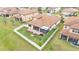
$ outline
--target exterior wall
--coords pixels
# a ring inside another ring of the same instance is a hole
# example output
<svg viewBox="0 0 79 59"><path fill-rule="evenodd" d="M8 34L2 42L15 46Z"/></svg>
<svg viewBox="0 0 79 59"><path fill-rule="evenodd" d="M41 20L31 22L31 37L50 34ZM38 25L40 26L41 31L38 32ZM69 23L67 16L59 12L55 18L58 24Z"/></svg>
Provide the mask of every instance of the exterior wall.
<svg viewBox="0 0 79 59"><path fill-rule="evenodd" d="M25 15L21 15L24 22L25 21L30 21L28 20L32 19L32 17L38 15L38 13L32 13L34 14Z"/></svg>
<svg viewBox="0 0 79 59"><path fill-rule="evenodd" d="M54 29L52 28L56 28L56 26L60 23L60 19L56 24L52 25L50 29L48 30Z"/></svg>
<svg viewBox="0 0 79 59"><path fill-rule="evenodd" d="M60 19L56 24L57 26L60 22Z"/></svg>
<svg viewBox="0 0 79 59"><path fill-rule="evenodd" d="M27 27L29 27L27 23L26 26Z"/></svg>
<svg viewBox="0 0 79 59"><path fill-rule="evenodd" d="M74 31L72 30L74 29L70 29L70 32Z"/></svg>
<svg viewBox="0 0 79 59"><path fill-rule="evenodd" d="M0 15L4 15L2 13L4 12L0 12Z"/></svg>
<svg viewBox="0 0 79 59"><path fill-rule="evenodd" d="M33 29L33 28L32 24L30 28Z"/></svg>
<svg viewBox="0 0 79 59"><path fill-rule="evenodd" d="M33 29L33 28L32 24L30 27L29 25L31 24L26 24L27 27L31 29Z"/></svg>
<svg viewBox="0 0 79 59"><path fill-rule="evenodd" d="M52 26L49 30L51 30L57 26L55 24L53 25Z"/></svg>
<svg viewBox="0 0 79 59"><path fill-rule="evenodd" d="M28 21L28 19L32 16L30 15L21 15L23 20L24 21Z"/></svg>

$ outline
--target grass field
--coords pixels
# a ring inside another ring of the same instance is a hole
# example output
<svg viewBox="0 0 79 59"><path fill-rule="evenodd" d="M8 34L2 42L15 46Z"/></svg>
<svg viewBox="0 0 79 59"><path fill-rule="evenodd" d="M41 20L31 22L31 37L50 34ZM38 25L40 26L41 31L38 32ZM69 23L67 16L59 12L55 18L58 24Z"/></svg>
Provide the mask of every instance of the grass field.
<svg viewBox="0 0 79 59"><path fill-rule="evenodd" d="M26 41L20 37L15 33L14 34L13 29L22 24L23 23L17 22L16 23L17 26L13 26L13 24L9 21L8 20L6 24L4 24L3 19L3 17L0 17L0 50L9 50L13 51L14 50L19 50L17 51L22 50L35 50L37 49L32 46Z"/></svg>
<svg viewBox="0 0 79 59"><path fill-rule="evenodd" d="M3 17L0 17L0 50L7 51L7 50L14 51L29 51L27 50L32 51L30 50L35 51L39 49L37 49L30 44L19 36L14 32L13 33L13 29L21 25L23 23L19 22L16 22L14 26L9 20L8 20L6 24L4 24L3 19L4 21ZM60 39L59 38L60 32L63 26L63 24L61 24L58 26L60 29L53 38L53 40L52 38L50 42L49 40L49 42L45 47L43 50L44 51L48 50L47 51L51 50L54 51L55 50L56 51L60 51L67 50L65 51L69 50L73 51L71 50L79 50L79 48L76 48L72 46L67 42Z"/></svg>

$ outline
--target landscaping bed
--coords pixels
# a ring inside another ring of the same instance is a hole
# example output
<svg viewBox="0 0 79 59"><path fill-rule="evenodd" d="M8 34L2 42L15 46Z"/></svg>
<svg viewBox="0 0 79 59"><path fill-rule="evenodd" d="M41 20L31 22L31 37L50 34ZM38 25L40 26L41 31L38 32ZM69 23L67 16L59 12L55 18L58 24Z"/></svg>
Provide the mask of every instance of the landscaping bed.
<svg viewBox="0 0 79 59"><path fill-rule="evenodd" d="M57 28L53 29L42 36L40 35L36 35L32 33L27 31L28 28L26 27L24 27L20 29L17 31L26 37L34 42L40 46L42 46L46 41L54 32Z"/></svg>

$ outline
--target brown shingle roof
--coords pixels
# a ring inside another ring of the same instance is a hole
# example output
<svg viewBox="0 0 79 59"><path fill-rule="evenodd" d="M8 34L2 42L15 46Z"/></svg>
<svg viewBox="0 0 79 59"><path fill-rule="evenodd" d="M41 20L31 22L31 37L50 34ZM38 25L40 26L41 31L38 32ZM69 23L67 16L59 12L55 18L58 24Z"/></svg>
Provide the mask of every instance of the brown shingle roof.
<svg viewBox="0 0 79 59"><path fill-rule="evenodd" d="M56 23L60 20L60 18L56 16L52 16L44 15L40 15L42 16L38 19L30 21L29 24L40 27L45 26L49 27Z"/></svg>

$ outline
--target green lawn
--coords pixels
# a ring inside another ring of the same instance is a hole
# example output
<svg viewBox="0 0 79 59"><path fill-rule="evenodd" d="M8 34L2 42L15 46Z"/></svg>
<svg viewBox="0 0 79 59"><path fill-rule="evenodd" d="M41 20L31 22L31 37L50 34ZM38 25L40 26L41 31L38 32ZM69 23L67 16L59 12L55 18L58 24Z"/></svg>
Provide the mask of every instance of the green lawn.
<svg viewBox="0 0 79 59"><path fill-rule="evenodd" d="M3 17L0 17L0 50L7 51L7 50L14 51L29 51L27 50L31 51L35 51L39 49L37 49L26 41L16 34L13 30L15 28L21 25L23 23L19 22L16 22L15 26L9 21L8 20L6 24L4 24L3 19L4 21ZM70 50L72 51L73 50L77 51L75 50L79 50L79 49L74 47L67 42L60 39L59 39L61 28L62 30L63 24L61 24L58 26L60 29L49 42L45 47L43 50L44 51L51 51L49 50L56 51L62 51L67 50L65 51Z"/></svg>
<svg viewBox="0 0 79 59"><path fill-rule="evenodd" d="M22 51L25 50L38 50L32 46L26 41L17 35L13 30L15 28L21 25L23 23L19 22L16 22L15 26L9 21L6 22L8 23L4 24L3 20L4 21L3 17L0 17L0 50L11 50L9 51L19 50L17 51L22 50Z"/></svg>
<svg viewBox="0 0 79 59"><path fill-rule="evenodd" d="M35 35L32 33L27 31L28 28L24 27L19 30L17 31L19 32L26 37L31 40L38 44L40 46L42 46L45 42L53 33L57 28L55 29L53 29L42 36L40 35Z"/></svg>

